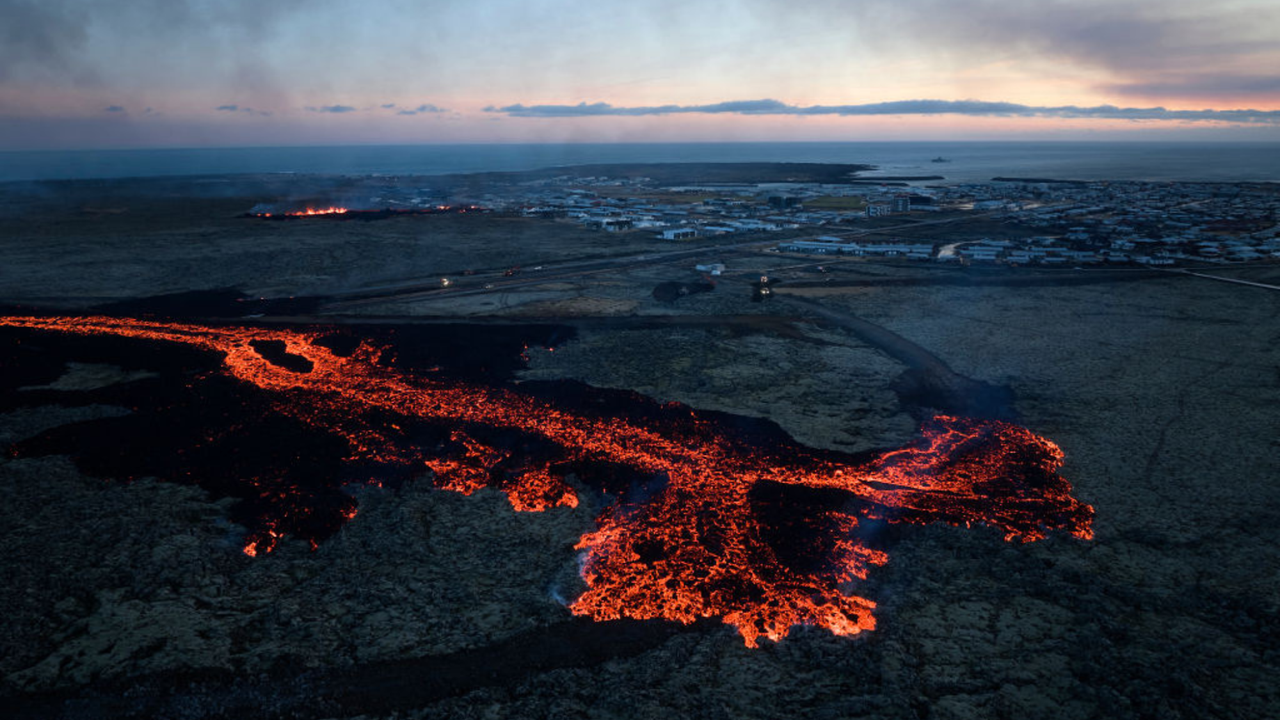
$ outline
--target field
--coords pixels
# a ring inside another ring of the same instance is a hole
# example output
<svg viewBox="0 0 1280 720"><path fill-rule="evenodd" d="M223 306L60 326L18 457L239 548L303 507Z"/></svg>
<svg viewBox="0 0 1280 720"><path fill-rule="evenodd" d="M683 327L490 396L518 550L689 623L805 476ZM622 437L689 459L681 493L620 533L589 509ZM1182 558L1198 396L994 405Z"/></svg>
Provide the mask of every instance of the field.
<svg viewBox="0 0 1280 720"><path fill-rule="evenodd" d="M328 445L291 446L301 435L234 414L244 386L222 377L214 354L118 339L96 344L32 330L0 328L0 355L12 370L0 378L0 445L27 450L0 455L3 634L0 700L19 717L553 717L1214 718L1267 717L1280 703L1280 516L1275 409L1280 401L1280 293L1190 277L1010 270L982 272L920 264L859 263L829 283L804 268L780 273L774 301L752 302L752 282L786 261L766 252L710 250L714 239L678 247L707 253L662 257L674 247L644 234L611 235L544 220L478 214L395 218L376 222L261 222L236 216L289 189L247 183L215 192L123 182L38 193L27 186L8 188L0 212L0 300L15 312L90 313L100 304L194 290L235 288L247 298L312 296L305 311L208 314L195 320L213 326L333 330L355 339L384 338L400 349L397 368L433 377L486 377L512 392L591 398L582 386L619 391L605 409L681 403L744 430L768 420L811 452L868 453L909 445L928 415L906 355L929 356L960 378L1007 390L1017 424L1060 445L1074 496L1096 510L1091 541L1059 533L1024 544L982 525L875 525L889 562L849 588L875 602L876 630L847 638L810 626L754 650L720 620L596 622L570 614L565 604L584 589L576 545L610 501L578 482L579 505L516 513L505 494L489 487L467 495L435 489L425 470L395 485L353 489L358 514L315 548L290 536L271 553L249 558L233 500L188 482L162 480L153 464L128 477L98 470L54 441L88 436L117 463L172 455L177 425L130 433L152 413L180 413L209 432L199 443L228 442L225 461L234 466L239 446L270 454L253 432L273 433L301 467L337 451ZM714 288L662 303L652 293L657 283L700 281L691 265L712 259L729 266ZM856 318L917 350L896 353L832 317ZM465 291L395 293L442 276L458 277ZM1262 265L1236 276L1280 284L1280 269ZM223 382L194 401L183 388ZM177 308L173 298L133 307ZM998 231L978 224L959 234Z"/></svg>
<svg viewBox="0 0 1280 720"><path fill-rule="evenodd" d="M824 196L816 198L806 199L803 204L806 209L815 210L854 211L866 209L866 202L863 198L855 196Z"/></svg>

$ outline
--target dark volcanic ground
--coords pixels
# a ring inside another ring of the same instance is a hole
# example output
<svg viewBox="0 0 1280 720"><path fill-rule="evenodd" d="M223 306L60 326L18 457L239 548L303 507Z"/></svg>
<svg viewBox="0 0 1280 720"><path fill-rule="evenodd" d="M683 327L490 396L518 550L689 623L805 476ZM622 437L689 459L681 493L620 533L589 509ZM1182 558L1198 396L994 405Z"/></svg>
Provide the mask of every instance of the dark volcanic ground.
<svg viewBox="0 0 1280 720"><path fill-rule="evenodd" d="M983 528L909 527L895 534L890 562L858 590L878 602L879 629L850 640L803 628L782 642L750 651L730 629L713 622L686 628L660 623L591 623L571 618L561 602L580 588L573 545L600 509L591 503L540 513L517 513L493 490L466 497L409 481L398 489L360 491L358 517L315 551L291 541L267 557L247 558L227 501L188 485L87 476L65 456L0 457L2 690L4 705L32 717L562 717L1211 718L1270 717L1280 702L1280 450L1274 410L1280 400L1280 293L1191 278L1036 287L898 282L916 270L876 269L893 282L817 298L824 308L868 320L925 348L960 375L1011 389L1020 423L1060 444L1076 496L1097 508L1095 541L1058 537L1018 546ZM704 408L772 419L805 444L854 451L902 444L916 424L893 390L905 365L801 307L750 303L725 287L665 306L651 298L651 277L602 278L597 293L645 315L676 316L670 324L580 323L575 338L551 351L532 348L524 379L575 379ZM144 213L100 236L86 214L64 229L12 211L5 221L4 299L64 298L63 305L205 287L277 285L283 295L327 290L338 274L342 285L379 281L411 262L427 274L471 260L451 237L482 238L495 266L513 249L499 217L406 218L330 231L263 228L242 239L219 207L218 214ZM0 444L6 447L54 428L128 413L122 402L84 402L154 381L146 362L98 361L48 368L46 386L0 412ZM533 224L530 256L573 255L602 237L559 236ZM789 326L692 320L779 312L801 319ZM1277 284L1280 271L1264 267L1246 276Z"/></svg>

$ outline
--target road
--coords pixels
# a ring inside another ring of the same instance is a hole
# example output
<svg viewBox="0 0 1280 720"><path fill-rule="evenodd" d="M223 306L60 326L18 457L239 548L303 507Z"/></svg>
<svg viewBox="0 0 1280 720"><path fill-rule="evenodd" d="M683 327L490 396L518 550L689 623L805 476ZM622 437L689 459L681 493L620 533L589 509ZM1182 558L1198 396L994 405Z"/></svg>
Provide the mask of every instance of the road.
<svg viewBox="0 0 1280 720"><path fill-rule="evenodd" d="M705 256L776 244L776 239L755 239L750 241L610 258L573 261L545 265L539 270L522 270L519 274L509 277L491 273L452 278L449 286L443 286L440 277L389 286L362 289L348 293L343 297L324 306L325 311L339 311L365 305L396 301L448 298L507 291L517 288L571 280L640 267L658 265Z"/></svg>
<svg viewBox="0 0 1280 720"><path fill-rule="evenodd" d="M539 270L525 270L516 276L506 277L495 272L450 279L450 285L444 286L439 276L358 290L343 294L323 307L324 312L338 312L367 305L402 301L452 298L507 291L523 287L580 279L586 277L647 266L659 265L713 255L720 255L798 240L813 239L819 236L807 234L798 236L759 239L677 250L600 259L580 260L545 265ZM1005 211L994 211L889 226L823 234L827 237L850 238L934 225L941 225L991 216ZM770 274L785 270L848 262L853 260L829 260L769 268L764 274Z"/></svg>
<svg viewBox="0 0 1280 720"><path fill-rule="evenodd" d="M1173 273L1237 284L1272 290L1280 290L1280 286L1257 282L1206 274L1183 269L1156 268L1163 271Z"/></svg>

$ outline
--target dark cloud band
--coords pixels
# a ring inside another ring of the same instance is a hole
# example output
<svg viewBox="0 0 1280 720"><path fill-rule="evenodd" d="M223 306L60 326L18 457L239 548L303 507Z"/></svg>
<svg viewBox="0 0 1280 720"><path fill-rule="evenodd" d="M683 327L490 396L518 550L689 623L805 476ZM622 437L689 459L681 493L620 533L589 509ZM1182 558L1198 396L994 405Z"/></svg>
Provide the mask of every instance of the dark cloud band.
<svg viewBox="0 0 1280 720"><path fill-rule="evenodd" d="M527 105L488 106L485 111L514 117L543 118L610 116L648 116L687 114L886 116L897 115L962 115L992 117L1037 117L1218 122L1245 124L1280 124L1280 110L1225 109L1173 110L1162 107L1137 108L1106 105L1088 107L1074 106L1035 106L1004 102L931 100L910 100L867 104L798 106L771 99L764 99L699 105L673 105L622 107L601 102L572 105Z"/></svg>
<svg viewBox="0 0 1280 720"><path fill-rule="evenodd" d="M251 107L245 106L241 106L234 104L225 104L215 108L215 111L221 112L242 113L264 117L270 116L271 112L267 111L257 110Z"/></svg>
<svg viewBox="0 0 1280 720"><path fill-rule="evenodd" d="M397 111L399 115L411 116L421 114L435 114L448 112L448 110L437 106L433 104L422 104L414 108L404 109Z"/></svg>
<svg viewBox="0 0 1280 720"><path fill-rule="evenodd" d="M341 114L366 112L371 110L375 111L379 109L393 112L398 115L410 116L422 114L436 114L450 112L446 109L432 104L422 104L415 107L401 108L395 103L383 103L375 107L358 108L353 106L337 104L333 105L305 106L306 111L316 113ZM225 109L220 107L219 110Z"/></svg>

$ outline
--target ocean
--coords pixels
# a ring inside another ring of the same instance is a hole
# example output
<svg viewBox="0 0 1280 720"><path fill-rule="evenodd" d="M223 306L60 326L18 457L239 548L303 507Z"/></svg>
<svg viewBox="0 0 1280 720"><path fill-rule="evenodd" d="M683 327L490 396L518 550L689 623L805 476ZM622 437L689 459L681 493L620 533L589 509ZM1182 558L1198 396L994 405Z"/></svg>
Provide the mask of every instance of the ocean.
<svg viewBox="0 0 1280 720"><path fill-rule="evenodd" d="M513 171L596 163L693 162L809 162L873 164L880 169L867 175L943 175L946 183L983 182L996 176L1091 180L1280 181L1280 143L955 142L842 143L668 143L646 144L511 144L117 150L0 152L0 181L114 178L261 173L315 173L349 175L434 175L491 171ZM936 156L950 160L945 163L930 162Z"/></svg>

